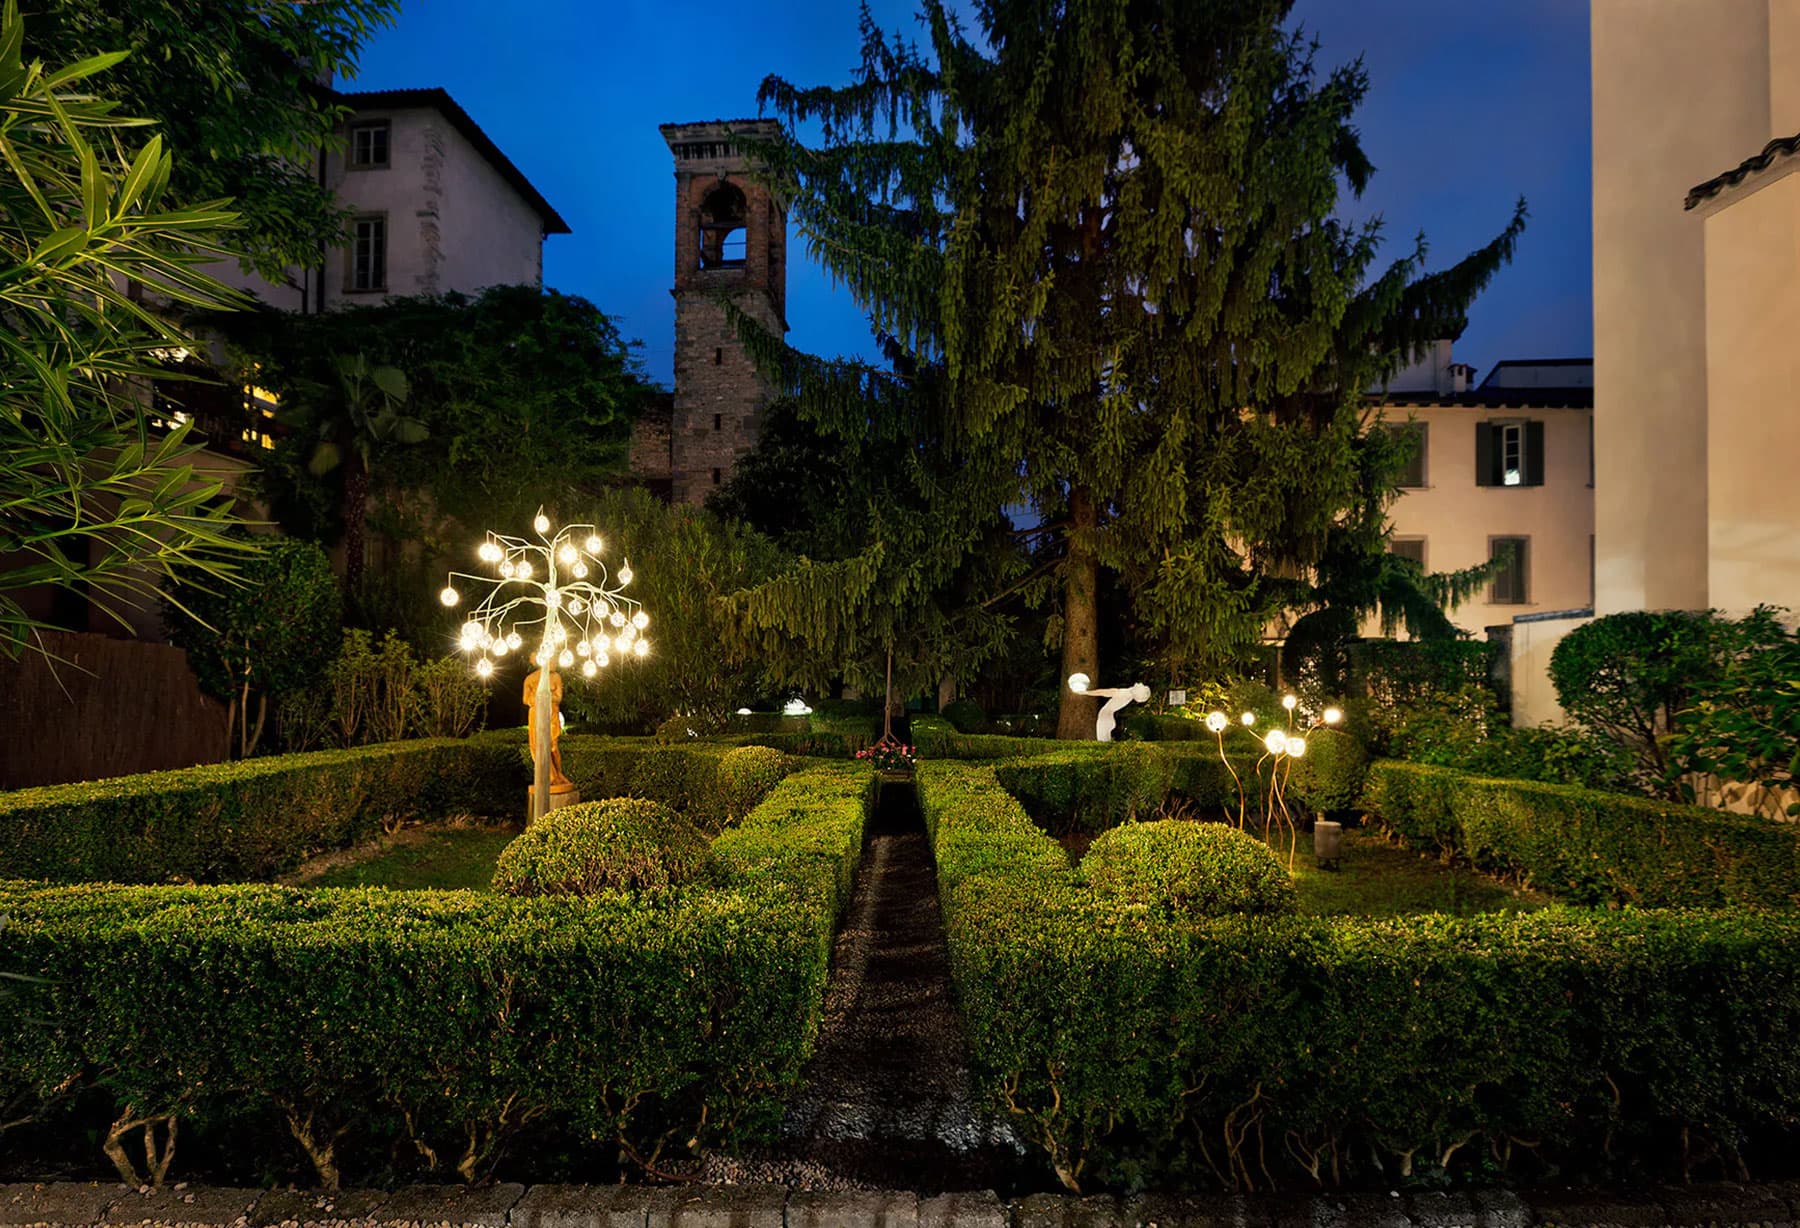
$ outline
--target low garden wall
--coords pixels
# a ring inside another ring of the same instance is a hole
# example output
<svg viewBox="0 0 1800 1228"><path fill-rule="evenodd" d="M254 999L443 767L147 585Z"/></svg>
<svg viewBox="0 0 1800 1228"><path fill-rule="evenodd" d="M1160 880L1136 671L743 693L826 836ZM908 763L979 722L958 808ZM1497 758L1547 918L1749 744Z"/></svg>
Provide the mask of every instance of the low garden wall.
<svg viewBox="0 0 1800 1228"><path fill-rule="evenodd" d="M989 1094L1070 1185L1219 1183L1260 1190L1285 1171L1332 1183L1380 1171L1382 1180L1497 1168L1515 1176L1611 1171L1622 1154L1674 1170L1703 1155L1735 1157L1800 1125L1800 916L1788 913L1552 909L1528 914L1379 920L1244 916L1165 923L1088 891L1066 857L1000 782L1005 766L930 761L920 765L917 786L936 854L950 960L975 1066Z"/></svg>
<svg viewBox="0 0 1800 1228"><path fill-rule="evenodd" d="M660 891L530 899L465 892L297 889L251 884L214 886L0 883L0 993L0 1103L27 1107L103 1097L132 1129L172 1122L220 1148L249 1123L279 1122L293 1138L292 1158L332 1184L347 1153L366 1167L398 1144L467 1181L485 1178L503 1146L523 1130L545 1131L554 1146L616 1151L646 1171L691 1142L724 1147L770 1130L817 1037L835 920L848 895L878 781L862 764L778 760L782 773L755 782L761 801L713 840L703 882ZM236 830L220 815L275 814L322 794L336 800L312 811L356 823L415 789L418 807L452 807L457 773L510 810L523 803L518 739L504 736L453 743L416 743L231 765L222 779L163 773L161 798L145 778L93 791L74 819L50 799L6 797L15 831L60 815L89 841L30 840L34 867L65 846L84 868L124 876L129 858L90 850L126 834L156 868L227 865L202 855L208 840ZM715 789L728 789L722 747L633 752L662 764L711 759ZM269 839L237 841L237 866L249 865L295 833L288 827Z"/></svg>

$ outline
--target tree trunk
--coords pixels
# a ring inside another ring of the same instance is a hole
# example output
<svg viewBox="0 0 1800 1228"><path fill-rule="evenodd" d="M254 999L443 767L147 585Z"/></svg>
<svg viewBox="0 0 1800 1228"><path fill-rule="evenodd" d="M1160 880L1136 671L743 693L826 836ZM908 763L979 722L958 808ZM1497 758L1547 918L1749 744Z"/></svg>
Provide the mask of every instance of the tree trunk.
<svg viewBox="0 0 1800 1228"><path fill-rule="evenodd" d="M1063 639L1057 738L1065 740L1093 740L1098 701L1070 691L1067 678L1076 673L1085 673L1094 685L1101 685L1098 669L1097 591L1098 567L1094 552L1094 535L1097 530L1097 512L1091 492L1082 486L1071 489L1068 558L1064 564Z"/></svg>
<svg viewBox="0 0 1800 1228"><path fill-rule="evenodd" d="M268 702L268 697L266 693L260 693L258 697L257 714L255 723L250 732L246 757L252 756L258 747L265 726Z"/></svg>
<svg viewBox="0 0 1800 1228"><path fill-rule="evenodd" d="M886 677L884 689L884 728L882 742L893 742L892 720L895 706L892 679L892 652L891 647L887 650L886 661Z"/></svg>
<svg viewBox="0 0 1800 1228"><path fill-rule="evenodd" d="M366 562L365 526L369 488L369 474L355 449L346 450L343 504L345 563L345 590L355 600Z"/></svg>

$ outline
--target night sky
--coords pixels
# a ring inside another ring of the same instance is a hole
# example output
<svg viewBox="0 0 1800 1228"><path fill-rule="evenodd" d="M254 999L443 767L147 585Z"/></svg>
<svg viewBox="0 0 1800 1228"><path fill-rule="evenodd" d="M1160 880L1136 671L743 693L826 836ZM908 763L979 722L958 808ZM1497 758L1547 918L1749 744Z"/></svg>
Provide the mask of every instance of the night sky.
<svg viewBox="0 0 1800 1228"><path fill-rule="evenodd" d="M646 371L667 385L672 355L672 160L656 128L660 122L751 116L760 79L773 72L807 84L845 82L857 60L855 5L847 0L780 0L762 5L705 0L533 0L502 11L484 0L408 0L395 27L375 36L349 89L445 86L563 214L574 232L545 243L546 283L591 299L642 343ZM1366 195L1343 209L1350 217L1382 216L1395 255L1423 230L1436 267L1487 241L1506 224L1514 198L1525 195L1532 215L1517 257L1476 304L1455 356L1485 371L1502 358L1586 356L1591 353L1590 140L1587 5L1571 0L1300 0L1295 18L1320 40L1319 62L1325 68L1363 55L1372 83L1359 122L1377 173ZM789 284L790 341L817 353L869 352L867 323L796 246ZM871 9L885 28L918 31L911 0L872 0Z"/></svg>

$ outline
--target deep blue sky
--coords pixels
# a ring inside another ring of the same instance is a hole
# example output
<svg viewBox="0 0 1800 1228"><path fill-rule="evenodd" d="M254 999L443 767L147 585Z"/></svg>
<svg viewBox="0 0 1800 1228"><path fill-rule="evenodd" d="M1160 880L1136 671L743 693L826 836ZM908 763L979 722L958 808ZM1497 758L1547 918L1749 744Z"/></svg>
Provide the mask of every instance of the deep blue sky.
<svg viewBox="0 0 1800 1228"><path fill-rule="evenodd" d="M672 354L672 162L657 129L659 122L752 116L758 82L771 71L803 83L842 83L858 60L855 5L848 0L782 0L760 4L711 0L532 0L499 19L489 0L408 0L395 27L376 36L351 88L446 87L558 208L574 231L546 242L546 283L593 300L641 342L648 374L667 384ZM1449 262L1491 238L1506 222L1515 197L1526 196L1532 216L1517 257L1477 304L1456 355L1485 371L1502 358L1584 356L1591 353L1589 92L1587 6L1572 0L1300 0L1295 16L1320 39L1323 67L1364 56L1372 87L1358 122L1378 173L1364 199L1345 208L1351 216L1381 215L1396 255L1423 230L1435 264ZM789 274L790 341L815 353L868 352L867 324L817 267L797 260ZM915 31L912 0L870 0L883 26Z"/></svg>

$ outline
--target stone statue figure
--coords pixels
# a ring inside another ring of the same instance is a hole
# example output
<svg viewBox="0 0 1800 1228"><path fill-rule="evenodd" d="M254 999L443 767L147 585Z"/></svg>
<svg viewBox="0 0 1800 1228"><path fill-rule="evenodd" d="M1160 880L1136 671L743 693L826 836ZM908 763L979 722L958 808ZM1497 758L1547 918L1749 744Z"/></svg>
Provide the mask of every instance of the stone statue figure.
<svg viewBox="0 0 1800 1228"><path fill-rule="evenodd" d="M552 793L565 792L573 788L573 783L562 771L558 744L562 725L560 705L563 694L563 682L559 672L552 670L550 674L553 719L549 737L550 780ZM536 692L540 682L540 671L533 669L524 680L522 698L528 709L528 739L535 758L539 752L536 704Z"/></svg>

